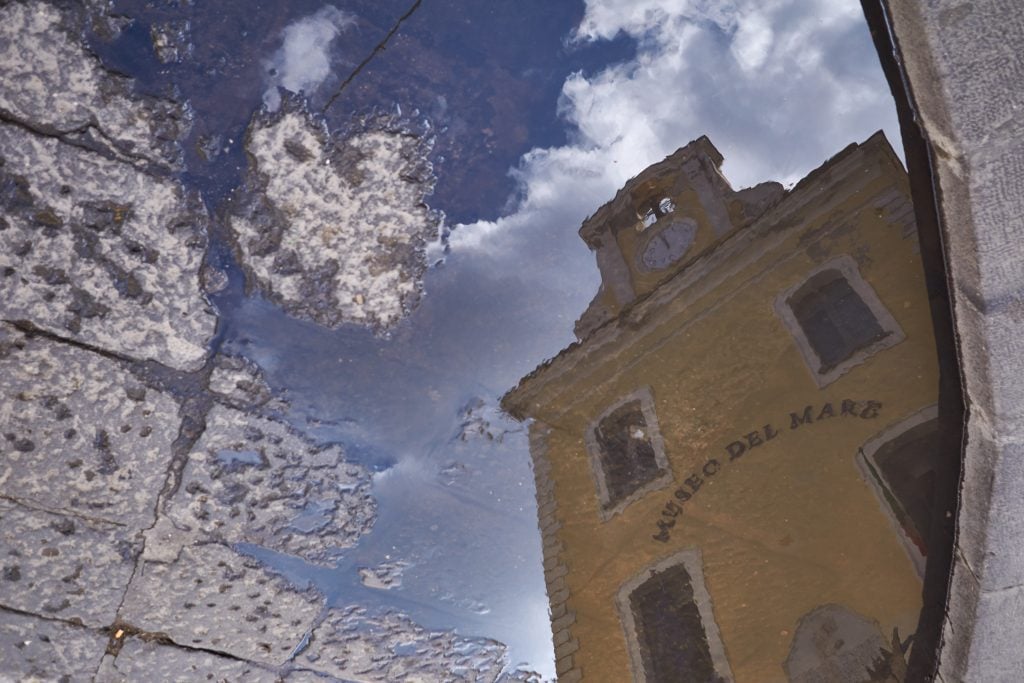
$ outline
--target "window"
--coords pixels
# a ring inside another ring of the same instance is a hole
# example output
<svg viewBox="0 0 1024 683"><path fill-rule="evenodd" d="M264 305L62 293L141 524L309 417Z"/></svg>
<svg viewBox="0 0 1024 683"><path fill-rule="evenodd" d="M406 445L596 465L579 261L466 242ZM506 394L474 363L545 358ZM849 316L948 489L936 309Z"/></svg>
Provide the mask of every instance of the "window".
<svg viewBox="0 0 1024 683"><path fill-rule="evenodd" d="M864 683L903 680L903 676L893 671L895 660L902 659L905 651L902 640L897 654L893 642L887 642L877 623L842 605L828 604L817 607L800 618L793 636L789 653L783 665L787 680L791 683ZM898 637L898 630L894 630L894 636ZM907 668L904 660L902 671Z"/></svg>
<svg viewBox="0 0 1024 683"><path fill-rule="evenodd" d="M861 277L853 260L846 255L827 263L813 272L803 282L781 294L776 300L776 311L793 335L819 386L825 386L875 353L904 340L904 335L895 320L884 307L870 286Z"/></svg>
<svg viewBox="0 0 1024 683"><path fill-rule="evenodd" d="M620 588L617 600L629 648L635 681L646 683L674 683L681 680L703 683L731 681L732 676L713 616L711 601L704 584L700 551L689 548L647 568Z"/></svg>
<svg viewBox="0 0 1024 683"><path fill-rule="evenodd" d="M605 411L589 428L585 440L596 482L602 520L606 520L646 493L669 484L672 477L667 462L649 390L643 389L632 394Z"/></svg>
<svg viewBox="0 0 1024 683"><path fill-rule="evenodd" d="M649 202L645 207L638 211L637 215L641 218L642 229L648 228L664 216L675 211L675 203L670 197L664 197L659 200Z"/></svg>
<svg viewBox="0 0 1024 683"><path fill-rule="evenodd" d="M812 281L805 284L790 300L790 305L808 340L821 361L823 370L831 369L860 349L885 337L887 333L880 326L868 307L853 290L848 282L837 269L820 272Z"/></svg>
<svg viewBox="0 0 1024 683"><path fill-rule="evenodd" d="M875 493L883 509L890 518L919 574L923 577L927 553L927 540L931 522L936 464L936 455L940 452L937 407L931 406L883 432L865 444L858 453L857 461L864 477Z"/></svg>

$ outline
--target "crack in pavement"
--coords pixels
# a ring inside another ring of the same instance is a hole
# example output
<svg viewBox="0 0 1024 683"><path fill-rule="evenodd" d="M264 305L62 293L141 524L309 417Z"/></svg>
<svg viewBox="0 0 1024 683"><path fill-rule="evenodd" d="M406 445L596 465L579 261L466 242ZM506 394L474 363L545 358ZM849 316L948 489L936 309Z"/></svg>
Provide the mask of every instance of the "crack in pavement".
<svg viewBox="0 0 1024 683"><path fill-rule="evenodd" d="M422 3L422 0L416 0L397 21L385 36L363 61L358 64L345 80L340 85L322 109L320 114L325 114L338 98L344 90L355 78L372 60L378 54L386 49L388 43L397 32L403 23L413 15Z"/></svg>
<svg viewBox="0 0 1024 683"><path fill-rule="evenodd" d="M40 614L16 608L0 603L0 611L8 612L14 614L35 618L45 621L64 624L88 630L98 630L83 623L77 618L68 619Z"/></svg>
<svg viewBox="0 0 1024 683"><path fill-rule="evenodd" d="M38 337L84 350L121 363L139 363L135 359L88 343L61 335L45 329L28 320L16 319L0 319L0 322L8 324L22 332L29 338Z"/></svg>
<svg viewBox="0 0 1024 683"><path fill-rule="evenodd" d="M6 123L38 137L47 138L99 155L111 161L128 165L145 174L158 178L168 177L172 175L172 169L157 163L145 156L129 153L119 147L114 139L110 137L94 119L74 128L63 130L26 121L0 107L0 122ZM93 130L109 144L105 145L87 137Z"/></svg>
<svg viewBox="0 0 1024 683"><path fill-rule="evenodd" d="M5 493L0 493L0 500L5 500L14 504L30 510L62 516L73 517L81 520L100 525L106 525L125 528L127 525L123 523L99 517L92 517L75 511L62 508L51 508L31 500L19 498Z"/></svg>

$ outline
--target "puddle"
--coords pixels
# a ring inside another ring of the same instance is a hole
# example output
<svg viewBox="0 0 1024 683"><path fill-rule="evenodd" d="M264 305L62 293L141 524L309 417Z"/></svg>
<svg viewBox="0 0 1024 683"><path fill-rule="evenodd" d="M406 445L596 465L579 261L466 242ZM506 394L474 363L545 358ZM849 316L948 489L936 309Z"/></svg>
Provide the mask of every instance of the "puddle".
<svg viewBox="0 0 1024 683"><path fill-rule="evenodd" d="M468 677L501 643L508 648L505 675L555 677L583 666L659 681L688 666L710 680L769 680L786 671L793 681L881 666L895 672L905 654L891 639L913 633L919 601L926 456L908 462L890 442L936 398L925 396L934 376L921 271L900 163L874 131L899 141L893 106L857 2L679 9L679 3L530 2L504 7L424 1L365 67L358 66L409 8L401 3L232 2L171 8L124 0L113 4L132 21L112 43L93 35L94 47L111 67L132 74L143 92L173 92L190 103L194 126L186 150L185 183L200 191L220 224L246 174L245 129L261 104L281 105L279 86L306 88L309 108L333 131L357 128L359 117L398 116L434 142L428 160L438 181L427 203L444 216L440 238L428 247L422 299L404 319L382 331L344 323L333 329L288 315L246 283L223 228L214 225L208 263L225 274L224 288L212 298L220 314L219 351L256 362L274 394L289 404L283 419L320 443L341 445L348 460L370 470L377 515L371 530L327 568L249 544L236 547L297 583L317 585L353 631L369 628L359 620L400 619L474 640L452 644ZM312 498L290 523L300 533L324 528L334 507ZM855 653L845 658L811 653L817 632L842 635ZM388 644L393 658L416 660L429 647L405 635ZM224 450L216 456L226 468L259 467L260 452ZM642 182L626 182L693 140L689 151ZM173 21L166 45L158 60L145 37ZM853 142L864 144L801 185L801 179ZM900 357L905 392L878 378ZM866 182L851 171L886 167Z"/></svg>

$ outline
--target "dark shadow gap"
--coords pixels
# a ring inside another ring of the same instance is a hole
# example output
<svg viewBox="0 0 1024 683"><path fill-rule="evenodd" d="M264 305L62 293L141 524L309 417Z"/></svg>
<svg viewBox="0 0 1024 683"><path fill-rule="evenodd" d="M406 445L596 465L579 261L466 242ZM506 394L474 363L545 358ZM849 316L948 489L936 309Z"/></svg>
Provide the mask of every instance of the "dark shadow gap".
<svg viewBox="0 0 1024 683"><path fill-rule="evenodd" d="M928 534L929 555L922 589L923 605L908 665L907 682L930 681L935 677L950 582L958 508L958 488L962 467L962 448L966 413L956 337L954 330L943 236L946 226L942 226L938 207L941 199L933 168L933 150L919 123L914 100L905 71L899 46L890 29L890 16L887 0L861 0L862 8L886 78L895 101L909 177L940 372L938 411L939 427L939 452L934 456L935 472L932 524Z"/></svg>

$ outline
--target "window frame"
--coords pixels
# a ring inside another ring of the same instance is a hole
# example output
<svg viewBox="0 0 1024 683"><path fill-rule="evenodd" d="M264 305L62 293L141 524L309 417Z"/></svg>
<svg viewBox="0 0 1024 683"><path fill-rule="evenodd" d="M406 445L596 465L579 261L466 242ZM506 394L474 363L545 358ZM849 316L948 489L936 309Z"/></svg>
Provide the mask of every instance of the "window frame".
<svg viewBox="0 0 1024 683"><path fill-rule="evenodd" d="M690 547L678 551L645 567L621 585L616 594L615 600L626 639L633 679L637 683L646 683L647 678L642 656L642 647L630 603L631 594L639 588L650 578L652 573L662 571L681 564L689 576L695 604L699 613L715 671L726 683L732 683L734 679L717 622L714 617L712 600L705 583L701 550L697 547Z"/></svg>
<svg viewBox="0 0 1024 683"><path fill-rule="evenodd" d="M609 406L588 424L585 430L584 440L590 466L595 483L598 501L598 513L602 522L607 522L631 504L649 493L669 486L674 481L674 475L669 464L654 407L653 396L650 387L642 387L619 399ZM623 405L633 401L639 401L655 457L655 462L662 474L636 488L614 505L610 505L611 499L604 469L601 460L601 449L594 432L603 420Z"/></svg>
<svg viewBox="0 0 1024 683"><path fill-rule="evenodd" d="M819 388L824 388L855 367L863 363L872 356L903 341L906 335L896 320L881 301L871 286L861 275L854 259L845 254L824 262L809 272L797 283L780 293L774 301L774 310L794 339L804 361ZM867 307L884 333L883 337L854 351L850 356L823 371L824 363L813 346L789 301L809 282L822 273L830 270L838 271L853 291Z"/></svg>
<svg viewBox="0 0 1024 683"><path fill-rule="evenodd" d="M887 481L883 470L874 459L874 455L885 445L895 440L912 429L928 422L938 420L938 407L936 403L923 408L897 423L890 425L867 441L858 450L855 459L860 474L871 490L885 516L890 522L919 577L923 579L927 560L907 534L897 518L895 512L887 502L887 494L892 495L892 485ZM927 530L917 530L923 534L927 534Z"/></svg>

